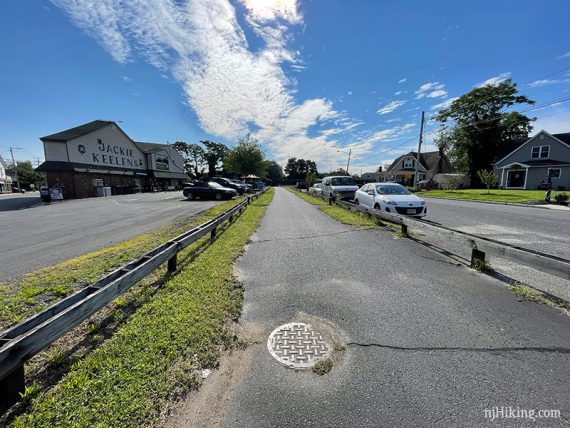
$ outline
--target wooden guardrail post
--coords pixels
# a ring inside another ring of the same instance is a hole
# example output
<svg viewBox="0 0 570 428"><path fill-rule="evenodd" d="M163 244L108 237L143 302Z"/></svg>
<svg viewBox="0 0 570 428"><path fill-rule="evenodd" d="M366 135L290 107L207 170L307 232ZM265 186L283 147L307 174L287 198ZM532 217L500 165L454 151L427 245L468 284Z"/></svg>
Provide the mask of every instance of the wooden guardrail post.
<svg viewBox="0 0 570 428"><path fill-rule="evenodd" d="M210 235L210 240L211 242L215 241L217 232L217 227L214 227L211 232Z"/></svg>
<svg viewBox="0 0 570 428"><path fill-rule="evenodd" d="M408 230L408 226L406 224L402 223L401 226L401 233L403 237L409 237Z"/></svg>
<svg viewBox="0 0 570 428"><path fill-rule="evenodd" d="M483 269L486 263L485 258L485 252L479 250L475 248L472 249L471 258L471 265L470 263L471 268L479 270Z"/></svg>
<svg viewBox="0 0 570 428"><path fill-rule="evenodd" d="M0 380L0 410L5 410L20 400L21 396L25 390L24 366L21 365L7 376Z"/></svg>
<svg viewBox="0 0 570 428"><path fill-rule="evenodd" d="M168 272L175 272L177 269L177 252L176 254L168 260L167 268Z"/></svg>

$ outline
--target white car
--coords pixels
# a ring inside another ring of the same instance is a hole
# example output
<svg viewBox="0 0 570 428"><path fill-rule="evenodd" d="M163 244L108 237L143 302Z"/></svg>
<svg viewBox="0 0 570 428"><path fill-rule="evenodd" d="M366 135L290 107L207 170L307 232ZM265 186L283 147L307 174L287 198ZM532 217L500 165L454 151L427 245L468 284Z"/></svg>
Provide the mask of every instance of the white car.
<svg viewBox="0 0 570 428"><path fill-rule="evenodd" d="M309 188L309 192L314 194L317 195L321 195L322 193L322 188L321 190L322 185L321 183L317 183L315 184Z"/></svg>
<svg viewBox="0 0 570 428"><path fill-rule="evenodd" d="M427 207L424 200L414 195L403 186L397 183L374 183L366 184L356 191L354 202L369 208L374 208L385 212L408 216L419 217L424 217L427 213Z"/></svg>

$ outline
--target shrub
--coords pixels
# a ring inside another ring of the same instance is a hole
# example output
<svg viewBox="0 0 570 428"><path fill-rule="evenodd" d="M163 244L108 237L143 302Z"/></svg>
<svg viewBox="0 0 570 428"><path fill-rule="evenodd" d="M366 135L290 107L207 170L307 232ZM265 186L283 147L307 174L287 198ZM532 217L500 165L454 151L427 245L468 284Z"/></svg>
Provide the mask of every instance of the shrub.
<svg viewBox="0 0 570 428"><path fill-rule="evenodd" d="M556 202L560 203L561 202L566 202L569 198L568 194L564 193L557 193L554 198Z"/></svg>

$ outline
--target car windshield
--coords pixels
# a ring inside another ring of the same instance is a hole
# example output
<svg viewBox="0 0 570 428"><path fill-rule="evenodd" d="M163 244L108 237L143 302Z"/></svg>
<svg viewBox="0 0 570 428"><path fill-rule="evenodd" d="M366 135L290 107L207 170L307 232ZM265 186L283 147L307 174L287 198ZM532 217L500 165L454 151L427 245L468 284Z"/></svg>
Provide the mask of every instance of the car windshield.
<svg viewBox="0 0 570 428"><path fill-rule="evenodd" d="M409 195L412 193L409 191L404 187L400 185L378 185L376 186L376 190L379 194L390 195Z"/></svg>
<svg viewBox="0 0 570 428"><path fill-rule="evenodd" d="M350 177L337 177L331 179L331 185L336 186L347 186L352 185L352 186L356 185L354 180Z"/></svg>
<svg viewBox="0 0 570 428"><path fill-rule="evenodd" d="M223 188L223 186L215 182L210 182L208 183L210 187L215 188Z"/></svg>
<svg viewBox="0 0 570 428"><path fill-rule="evenodd" d="M322 185L320 184L315 184L314 187L317 188L321 188Z"/></svg>

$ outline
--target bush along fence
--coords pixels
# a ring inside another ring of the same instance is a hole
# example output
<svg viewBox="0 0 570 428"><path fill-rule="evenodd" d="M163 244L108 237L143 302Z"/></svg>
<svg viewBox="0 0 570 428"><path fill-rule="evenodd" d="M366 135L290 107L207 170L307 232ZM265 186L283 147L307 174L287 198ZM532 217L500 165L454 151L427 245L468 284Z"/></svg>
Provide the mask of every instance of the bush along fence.
<svg viewBox="0 0 570 428"><path fill-rule="evenodd" d="M372 209L349 202L320 196L331 204L335 204L350 210L373 216L379 219L400 225L402 236L409 237L408 230L412 228L445 235L449 238L468 245L471 249L471 267L478 269L486 265L486 255L503 258L570 281L570 260L484 237L460 231L427 221Z"/></svg>
<svg viewBox="0 0 570 428"><path fill-rule="evenodd" d="M211 243L216 239L217 228L226 223L231 224L251 202L265 192L264 190L246 198L245 200L211 220L187 231L154 249L137 259L108 274L90 286L86 287L18 324L0 333L0 409L5 409L20 399L20 394L25 391L24 372L24 363L119 296L166 262L169 272L175 272L177 268L177 253L209 234Z"/></svg>

